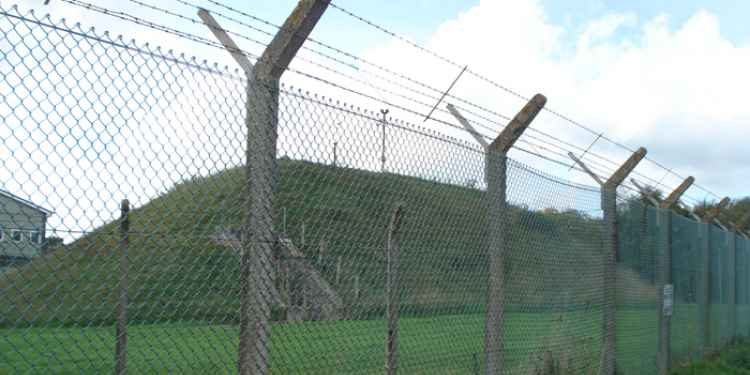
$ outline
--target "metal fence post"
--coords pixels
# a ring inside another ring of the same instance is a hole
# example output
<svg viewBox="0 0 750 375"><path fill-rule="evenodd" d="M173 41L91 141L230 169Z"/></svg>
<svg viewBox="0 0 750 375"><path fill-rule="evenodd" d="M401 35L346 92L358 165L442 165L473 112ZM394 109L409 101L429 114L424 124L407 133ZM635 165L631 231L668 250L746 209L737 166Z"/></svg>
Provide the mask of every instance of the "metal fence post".
<svg viewBox="0 0 750 375"><path fill-rule="evenodd" d="M592 171L579 159L572 153L567 154L574 161L601 186L601 205L603 213L603 239L603 297L604 301L602 329L603 333L603 343L599 370L601 375L614 375L616 370L616 264L619 256L618 251L619 246L617 220L617 189L629 174L647 154L646 149L641 147L636 151L605 181Z"/></svg>
<svg viewBox="0 0 750 375"><path fill-rule="evenodd" d="M128 299L129 265L128 253L129 239L129 215L130 207L128 199L124 199L121 203L120 229L120 244L118 292L118 300L116 316L116 337L115 360L115 375L122 375L126 373L127 333L127 309Z"/></svg>
<svg viewBox="0 0 750 375"><path fill-rule="evenodd" d="M253 66L227 33L206 10L200 9L198 14L215 36L229 52L248 76L246 111L247 140L246 159L246 181L248 197L244 209L240 279L240 334L238 360L239 374L268 374L269 361L271 302L269 288L273 288L272 246L275 241L273 226L273 192L278 171L276 167L279 93L280 78L329 5L331 0L301 0Z"/></svg>
<svg viewBox="0 0 750 375"><path fill-rule="evenodd" d="M397 347L398 325L399 283L399 267L400 245L399 231L401 225L404 207L402 203L396 205L392 215L388 228L386 248L386 290L387 306L386 310L387 328L387 334L385 344L386 359L385 362L385 373L388 375L395 375L397 370Z"/></svg>

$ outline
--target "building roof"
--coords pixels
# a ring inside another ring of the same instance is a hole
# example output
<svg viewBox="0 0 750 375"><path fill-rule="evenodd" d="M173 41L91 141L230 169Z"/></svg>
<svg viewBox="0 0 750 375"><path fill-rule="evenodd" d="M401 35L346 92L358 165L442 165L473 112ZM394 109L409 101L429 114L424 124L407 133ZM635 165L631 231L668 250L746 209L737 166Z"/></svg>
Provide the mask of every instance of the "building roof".
<svg viewBox="0 0 750 375"><path fill-rule="evenodd" d="M4 196L34 209L42 212L47 215L53 214L54 212L50 210L36 204L4 190L0 189L0 196Z"/></svg>

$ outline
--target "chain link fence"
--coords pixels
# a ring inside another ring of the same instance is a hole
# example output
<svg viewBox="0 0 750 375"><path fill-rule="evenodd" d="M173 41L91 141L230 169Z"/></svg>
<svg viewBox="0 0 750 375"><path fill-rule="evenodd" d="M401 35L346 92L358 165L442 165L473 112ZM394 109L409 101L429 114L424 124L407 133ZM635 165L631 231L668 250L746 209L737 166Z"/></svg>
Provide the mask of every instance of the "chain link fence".
<svg viewBox="0 0 750 375"><path fill-rule="evenodd" d="M616 367L623 375L656 373L660 290L657 286L659 257L671 250L674 291L671 345L673 361L696 358L704 347L718 347L734 337L749 334L750 241L672 213L671 246L663 240L657 209L621 194L618 204L618 239L615 322L606 322L604 238L600 190L557 179L508 158L506 200L498 228L490 225L485 180L485 153L471 144L293 88L254 83L248 91L246 78L234 72L145 45L0 6L0 158L0 234L0 373L234 373L244 355L260 357L254 368L276 374L395 373L479 374L486 368L485 335L490 255L489 232L503 230L502 354L504 374L598 374L607 324L616 326ZM246 119L267 119L278 116L275 154L247 135ZM248 107L246 94L278 96L278 107ZM700 307L702 275L708 277L710 304ZM726 271L736 250L736 278ZM245 347L239 338L248 335L260 338ZM271 222L263 222L259 210L273 213ZM262 181L270 181L271 191L263 191Z"/></svg>

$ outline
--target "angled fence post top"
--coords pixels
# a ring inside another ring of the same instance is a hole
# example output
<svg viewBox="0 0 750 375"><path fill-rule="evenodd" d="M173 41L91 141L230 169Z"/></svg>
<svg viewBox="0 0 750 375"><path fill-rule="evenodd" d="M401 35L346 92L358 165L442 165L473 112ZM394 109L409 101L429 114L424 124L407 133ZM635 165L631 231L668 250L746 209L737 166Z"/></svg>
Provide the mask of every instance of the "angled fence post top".
<svg viewBox="0 0 750 375"><path fill-rule="evenodd" d="M603 188L608 189L614 189L618 187L625 179L628 175L640 162L647 154L647 149L641 147L636 151L612 174L608 180L604 183Z"/></svg>
<svg viewBox="0 0 750 375"><path fill-rule="evenodd" d="M512 147L515 142L523 133L530 124L545 105L548 99L542 94L536 94L508 124L499 135L488 147L488 151L494 151L503 153L507 153Z"/></svg>
<svg viewBox="0 0 750 375"><path fill-rule="evenodd" d="M262 77L274 80L279 79L315 26L329 5L331 0L301 0L279 30L256 63L253 73L255 77Z"/></svg>
<svg viewBox="0 0 750 375"><path fill-rule="evenodd" d="M645 148L641 147L635 152L612 174L608 180L604 181L598 175L588 168L586 164L571 152L567 155L588 174L605 190L612 190L617 188L625 179L645 156L647 152ZM643 192L643 190L636 182L636 186Z"/></svg>
<svg viewBox="0 0 750 375"><path fill-rule="evenodd" d="M213 34L228 51L247 76L252 75L253 65L233 40L232 40L227 33L206 9L200 8L197 13L199 17L209 28Z"/></svg>
<svg viewBox="0 0 750 375"><path fill-rule="evenodd" d="M667 198L662 201L659 208L670 208L677 203L684 193L692 186L695 181L695 177L689 176L674 190L669 194Z"/></svg>
<svg viewBox="0 0 750 375"><path fill-rule="evenodd" d="M721 211L730 203L730 199L727 197L725 197L714 207L709 210L705 214L703 218L703 223L713 223L715 218L717 218Z"/></svg>
<svg viewBox="0 0 750 375"><path fill-rule="evenodd" d="M481 135L473 126L458 110L455 106L451 104L447 104L446 106L449 111L459 122L474 138L476 142L480 144L485 151L489 145L485 139Z"/></svg>

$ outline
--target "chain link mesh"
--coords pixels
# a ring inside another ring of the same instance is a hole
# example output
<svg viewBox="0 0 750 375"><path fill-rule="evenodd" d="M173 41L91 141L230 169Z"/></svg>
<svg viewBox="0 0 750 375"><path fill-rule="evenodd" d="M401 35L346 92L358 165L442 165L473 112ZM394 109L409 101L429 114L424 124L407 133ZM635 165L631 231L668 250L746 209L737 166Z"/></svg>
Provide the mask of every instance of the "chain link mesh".
<svg viewBox="0 0 750 375"><path fill-rule="evenodd" d="M504 374L597 374L601 368L608 328L614 330L617 371L626 375L656 372L658 319L657 258L667 250L655 208L621 195L617 208L617 234L604 228L601 191L549 176L510 159L503 159L505 204L494 205L485 182L485 152L459 140L290 87L246 79L235 72L146 45L0 6L0 132L2 160L0 206L0 373L106 373L125 367L129 373L232 373L243 367L249 372L290 374L377 373L384 372L389 303L397 309L398 373L484 374L488 356L501 355ZM671 252L675 301L671 340L674 361L699 355L701 248L700 224L673 213ZM749 333L750 240L736 239L736 333L728 325L730 304L729 233L712 226L710 233L710 347ZM489 264L494 253L502 256L501 332L493 334L502 353L485 353L488 304ZM395 206L403 205L403 218L398 231L389 234L389 223ZM618 238L615 276L607 273L612 238ZM389 299L387 277L399 286ZM490 234L501 231L500 242L487 241ZM388 253L397 238L398 257ZM278 128L263 126L278 121Z"/></svg>

